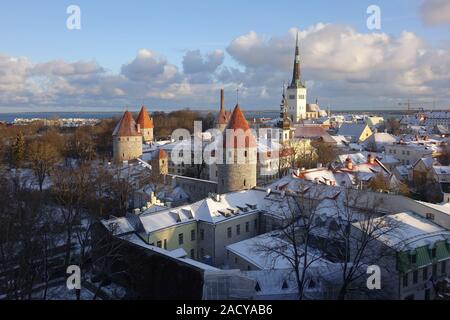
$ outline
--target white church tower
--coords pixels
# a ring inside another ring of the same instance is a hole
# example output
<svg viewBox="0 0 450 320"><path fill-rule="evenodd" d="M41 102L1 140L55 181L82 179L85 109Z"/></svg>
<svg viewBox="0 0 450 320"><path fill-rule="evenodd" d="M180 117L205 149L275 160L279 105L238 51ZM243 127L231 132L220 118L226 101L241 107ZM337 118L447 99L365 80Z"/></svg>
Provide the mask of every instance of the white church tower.
<svg viewBox="0 0 450 320"><path fill-rule="evenodd" d="M307 118L306 109L307 90L304 84L301 79L300 60L300 54L298 40L298 34L297 34L295 54L295 59L293 72L293 76L291 84L287 90L288 110L288 114L292 121L297 123Z"/></svg>

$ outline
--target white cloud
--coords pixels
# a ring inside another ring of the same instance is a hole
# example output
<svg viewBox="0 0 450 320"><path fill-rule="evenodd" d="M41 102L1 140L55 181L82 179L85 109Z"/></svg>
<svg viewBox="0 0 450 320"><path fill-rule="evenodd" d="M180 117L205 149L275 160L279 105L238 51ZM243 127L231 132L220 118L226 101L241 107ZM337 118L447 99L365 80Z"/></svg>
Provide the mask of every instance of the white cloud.
<svg viewBox="0 0 450 320"><path fill-rule="evenodd" d="M199 50L193 50L187 52L183 58L183 69L185 74L189 74L204 73L204 72L211 73L215 72L219 66L223 63L224 59L224 52L221 50L216 50L207 54L206 56L203 56Z"/></svg>
<svg viewBox="0 0 450 320"><path fill-rule="evenodd" d="M426 24L430 26L441 25L446 25L444 24L450 25L450 1L446 0L424 0L420 8L420 12L423 20Z"/></svg>
<svg viewBox="0 0 450 320"><path fill-rule="evenodd" d="M122 74L132 81L143 82L166 82L175 77L178 71L174 65L169 64L165 58L150 50L145 49L141 49L134 60L129 63L122 66Z"/></svg>
<svg viewBox="0 0 450 320"><path fill-rule="evenodd" d="M235 59L236 65L225 64L225 52L218 50L203 54L198 50L187 51L183 58L181 71L163 56L149 49L140 49L136 56L122 66L120 74L108 72L96 61L67 62L61 59L35 64L26 58L9 56L0 54L0 107L39 107L43 106L117 108L142 103L144 99L156 106L212 108L218 105L218 89L224 87L230 97L234 97L236 88L240 88L241 103L245 109L277 108L280 101L281 84L291 80L296 31L299 31L303 79L307 82L310 102L319 97L319 102L335 107L388 108L396 106L398 101L408 99L421 101L435 99L442 108L450 105L450 47L432 48L414 33L407 32L394 36L383 33L361 33L347 26L327 24L316 24L304 30L290 29L283 34L270 37L251 32L242 35L231 41L226 50L229 56L226 60Z"/></svg>

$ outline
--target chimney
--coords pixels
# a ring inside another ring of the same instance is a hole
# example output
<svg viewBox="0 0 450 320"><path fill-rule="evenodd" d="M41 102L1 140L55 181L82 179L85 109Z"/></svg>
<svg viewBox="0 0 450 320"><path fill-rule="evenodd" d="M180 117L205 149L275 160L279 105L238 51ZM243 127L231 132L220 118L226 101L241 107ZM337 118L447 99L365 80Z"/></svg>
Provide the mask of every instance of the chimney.
<svg viewBox="0 0 450 320"><path fill-rule="evenodd" d="M368 154L368 163L370 164L374 164L375 162L375 158L371 155L373 154Z"/></svg>
<svg viewBox="0 0 450 320"><path fill-rule="evenodd" d="M346 168L350 170L354 169L353 168L353 164L352 161L350 157L349 156L346 160Z"/></svg>
<svg viewBox="0 0 450 320"><path fill-rule="evenodd" d="M225 110L224 101L224 89L221 89L221 97L220 106L221 110Z"/></svg>

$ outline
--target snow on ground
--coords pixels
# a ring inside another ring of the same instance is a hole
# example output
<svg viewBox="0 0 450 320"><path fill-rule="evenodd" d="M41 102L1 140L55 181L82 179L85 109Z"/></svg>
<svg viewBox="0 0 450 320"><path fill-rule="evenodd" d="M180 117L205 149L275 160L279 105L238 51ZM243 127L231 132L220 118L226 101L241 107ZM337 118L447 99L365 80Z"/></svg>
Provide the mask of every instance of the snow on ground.
<svg viewBox="0 0 450 320"><path fill-rule="evenodd" d="M70 290L67 288L65 283L52 287L48 289L47 294L46 300L77 300L76 295L74 290ZM80 300L93 300L94 294L86 288L82 288L81 291ZM44 289L34 293L32 297L37 300L43 299Z"/></svg>

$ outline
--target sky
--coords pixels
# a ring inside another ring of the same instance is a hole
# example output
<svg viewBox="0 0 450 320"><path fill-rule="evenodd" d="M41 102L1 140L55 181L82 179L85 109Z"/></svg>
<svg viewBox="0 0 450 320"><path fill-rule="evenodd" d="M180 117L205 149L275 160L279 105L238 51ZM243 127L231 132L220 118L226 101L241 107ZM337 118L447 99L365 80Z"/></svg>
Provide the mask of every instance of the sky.
<svg viewBox="0 0 450 320"><path fill-rule="evenodd" d="M45 111L108 111L137 108L143 104L154 110L168 110L187 107L194 109L217 109L220 88L225 88L227 108L233 108L239 88L239 105L248 110L277 109L280 104L282 85L291 78L296 33L299 34L303 80L307 85L309 102L319 101L323 108L372 110L398 108L398 103L409 100L418 106L450 108L450 0L396 0L382 1L370 0L260 1L214 0L168 1L152 0L106 1L64 0L16 1L2 0L0 14L0 112ZM69 30L66 23L70 15L66 11L70 5L77 5L81 11L81 29ZM377 5L380 9L380 29L369 29L367 7Z"/></svg>

